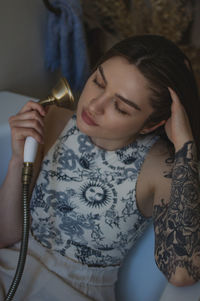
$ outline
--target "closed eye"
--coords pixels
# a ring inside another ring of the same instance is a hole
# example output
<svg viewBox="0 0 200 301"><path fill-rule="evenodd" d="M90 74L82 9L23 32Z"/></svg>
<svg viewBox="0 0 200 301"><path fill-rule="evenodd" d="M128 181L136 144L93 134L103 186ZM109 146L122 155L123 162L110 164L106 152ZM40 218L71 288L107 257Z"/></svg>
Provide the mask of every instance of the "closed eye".
<svg viewBox="0 0 200 301"><path fill-rule="evenodd" d="M119 113L124 115L128 115L129 114L125 111L119 108L119 106L116 100L115 102L114 100L114 104L115 108Z"/></svg>
<svg viewBox="0 0 200 301"><path fill-rule="evenodd" d="M114 100L114 104L115 108L119 113L124 115L128 115L129 114L125 111L121 109L120 108L118 104L117 100ZM103 89L105 88L105 84L103 83L102 85L97 79L97 77L96 77L91 81L94 81L92 82L100 88Z"/></svg>
<svg viewBox="0 0 200 301"><path fill-rule="evenodd" d="M103 89L105 88L105 85L100 83L100 81L99 83L96 77L92 80L94 82L92 83L96 83L94 84Z"/></svg>

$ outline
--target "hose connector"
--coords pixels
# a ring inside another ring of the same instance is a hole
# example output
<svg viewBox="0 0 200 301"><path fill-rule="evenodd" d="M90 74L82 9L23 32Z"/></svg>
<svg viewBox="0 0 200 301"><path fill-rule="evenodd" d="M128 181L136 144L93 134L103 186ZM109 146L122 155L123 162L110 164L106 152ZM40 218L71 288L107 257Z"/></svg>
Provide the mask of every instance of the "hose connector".
<svg viewBox="0 0 200 301"><path fill-rule="evenodd" d="M22 183L25 185L29 185L31 182L32 177L33 173L33 163L31 162L25 162L23 163L22 176Z"/></svg>

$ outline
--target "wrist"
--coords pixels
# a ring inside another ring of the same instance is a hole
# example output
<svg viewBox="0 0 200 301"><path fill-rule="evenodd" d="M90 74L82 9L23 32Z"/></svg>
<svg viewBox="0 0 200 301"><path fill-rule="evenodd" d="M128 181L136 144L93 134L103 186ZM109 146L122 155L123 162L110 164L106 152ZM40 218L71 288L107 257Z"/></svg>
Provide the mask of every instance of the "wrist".
<svg viewBox="0 0 200 301"><path fill-rule="evenodd" d="M9 165L11 165L13 167L18 168L16 167L21 167L23 164L23 157L19 156L15 156L13 155L10 160Z"/></svg>
<svg viewBox="0 0 200 301"><path fill-rule="evenodd" d="M175 159L177 159L181 157L186 159L191 159L196 161L197 159L197 151L196 146L194 140L190 140L186 142L178 148L176 149L175 147Z"/></svg>
<svg viewBox="0 0 200 301"><path fill-rule="evenodd" d="M177 142L175 145L174 143L175 153L179 152L183 147L184 149L184 147L186 144L188 148L190 144L191 145L194 147L195 143L194 139L193 137L189 137L187 138L183 141L181 142Z"/></svg>

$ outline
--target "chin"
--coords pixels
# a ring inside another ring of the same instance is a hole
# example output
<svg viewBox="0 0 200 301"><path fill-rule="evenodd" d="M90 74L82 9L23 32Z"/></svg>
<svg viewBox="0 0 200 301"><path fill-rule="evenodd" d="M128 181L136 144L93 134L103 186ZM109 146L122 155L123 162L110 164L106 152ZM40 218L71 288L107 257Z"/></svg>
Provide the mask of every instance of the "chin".
<svg viewBox="0 0 200 301"><path fill-rule="evenodd" d="M77 122L77 127L79 130L80 131L85 134L87 135L91 134L88 132L90 132L87 125L82 121L82 118L77 116L77 119L76 124Z"/></svg>

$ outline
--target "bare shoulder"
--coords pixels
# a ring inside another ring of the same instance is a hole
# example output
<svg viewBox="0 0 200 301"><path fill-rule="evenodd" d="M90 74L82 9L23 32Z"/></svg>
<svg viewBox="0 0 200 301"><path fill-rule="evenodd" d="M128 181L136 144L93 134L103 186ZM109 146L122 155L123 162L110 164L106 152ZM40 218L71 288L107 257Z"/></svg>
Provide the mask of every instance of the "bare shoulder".
<svg viewBox="0 0 200 301"><path fill-rule="evenodd" d="M155 197L156 193L162 191L164 197L164 194L167 198L170 192L171 182L171 177L173 165L174 161L173 154L171 154L167 145L163 140L159 139L153 146L150 150L142 166L140 174L138 178L136 193L138 206L139 208L145 216L152 216L153 205L155 202Z"/></svg>
<svg viewBox="0 0 200 301"><path fill-rule="evenodd" d="M44 147L44 151L43 155L45 155L54 143L74 113L74 111L71 111L64 108L60 108L55 106L51 106L53 107L50 107L47 115L45 118L45 131L44 135L45 135Z"/></svg>
<svg viewBox="0 0 200 301"><path fill-rule="evenodd" d="M162 175L166 178L170 178L170 173L172 169L174 162L174 154L171 152L167 143L161 139L159 139L150 150L144 163L144 167L146 170L147 166L150 171L154 172L155 177L160 177L160 175Z"/></svg>

